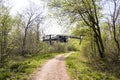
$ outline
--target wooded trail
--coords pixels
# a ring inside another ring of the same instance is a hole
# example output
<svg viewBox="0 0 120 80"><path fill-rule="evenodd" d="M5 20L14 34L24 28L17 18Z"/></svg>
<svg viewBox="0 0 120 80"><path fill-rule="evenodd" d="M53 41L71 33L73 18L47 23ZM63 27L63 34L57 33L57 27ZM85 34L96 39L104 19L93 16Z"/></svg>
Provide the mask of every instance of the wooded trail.
<svg viewBox="0 0 120 80"><path fill-rule="evenodd" d="M43 67L38 69L36 73L33 74L31 79L28 80L70 80L70 78L66 70L65 59L67 57L71 54L73 53L71 51L70 53L59 55L52 59L47 62Z"/></svg>

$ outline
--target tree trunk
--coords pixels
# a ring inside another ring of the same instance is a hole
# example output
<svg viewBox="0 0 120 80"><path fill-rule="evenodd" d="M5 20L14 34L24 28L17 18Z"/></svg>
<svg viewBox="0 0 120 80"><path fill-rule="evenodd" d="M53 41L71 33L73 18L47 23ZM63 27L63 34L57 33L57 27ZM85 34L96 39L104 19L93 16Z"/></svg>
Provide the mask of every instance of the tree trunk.
<svg viewBox="0 0 120 80"><path fill-rule="evenodd" d="M99 30L101 29L96 29L94 24L92 28L93 29L95 36L97 46L99 53L100 57L103 58L105 57L104 53L105 54L103 42L102 40L100 31Z"/></svg>
<svg viewBox="0 0 120 80"><path fill-rule="evenodd" d="M115 22L113 22L113 30L114 40L116 44L117 48L117 53L119 56L120 52L120 46L118 41L116 37L116 31Z"/></svg>
<svg viewBox="0 0 120 80"><path fill-rule="evenodd" d="M39 27L40 27L38 22L37 27L37 45L39 42L39 34L40 36Z"/></svg>
<svg viewBox="0 0 120 80"><path fill-rule="evenodd" d="M28 27L26 27L25 30L25 32L23 40L22 49L22 53L21 53L24 57L26 53L26 40Z"/></svg>

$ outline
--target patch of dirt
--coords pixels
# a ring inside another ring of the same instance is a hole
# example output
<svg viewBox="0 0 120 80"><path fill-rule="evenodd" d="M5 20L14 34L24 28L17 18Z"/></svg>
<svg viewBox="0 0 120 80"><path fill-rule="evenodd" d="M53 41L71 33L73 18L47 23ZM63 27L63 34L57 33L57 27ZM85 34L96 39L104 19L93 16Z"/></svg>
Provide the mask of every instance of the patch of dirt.
<svg viewBox="0 0 120 80"><path fill-rule="evenodd" d="M59 55L54 58L50 60L41 68L39 68L37 72L33 74L31 79L28 80L70 80L70 78L66 70L65 59L65 58L71 54L72 54L72 52L64 55Z"/></svg>

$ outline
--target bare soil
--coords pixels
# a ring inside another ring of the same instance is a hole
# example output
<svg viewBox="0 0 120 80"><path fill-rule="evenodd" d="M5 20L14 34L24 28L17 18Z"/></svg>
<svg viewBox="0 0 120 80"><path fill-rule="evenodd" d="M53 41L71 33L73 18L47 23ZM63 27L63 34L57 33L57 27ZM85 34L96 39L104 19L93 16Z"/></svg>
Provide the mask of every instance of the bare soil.
<svg viewBox="0 0 120 80"><path fill-rule="evenodd" d="M47 62L43 67L38 69L36 73L35 71L34 75L33 73L31 79L28 80L70 80L70 78L66 70L65 59L67 57L71 54L73 53L71 51L71 53L60 55L59 55L52 59Z"/></svg>

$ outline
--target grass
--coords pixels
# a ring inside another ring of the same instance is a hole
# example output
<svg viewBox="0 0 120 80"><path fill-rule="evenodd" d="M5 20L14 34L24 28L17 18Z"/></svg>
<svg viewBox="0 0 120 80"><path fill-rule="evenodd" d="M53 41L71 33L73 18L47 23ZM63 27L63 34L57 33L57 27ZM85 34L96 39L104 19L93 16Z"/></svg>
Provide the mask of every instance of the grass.
<svg viewBox="0 0 120 80"><path fill-rule="evenodd" d="M48 60L52 58L59 53L51 53L49 54L40 54L36 56L32 57L26 58L20 56L9 61L9 62L8 66L4 68L0 68L0 80L27 80L30 76L31 73L36 70L36 68L41 66Z"/></svg>
<svg viewBox="0 0 120 80"><path fill-rule="evenodd" d="M82 53L76 52L75 53L69 56L66 60L67 68L69 73L71 77L71 80L120 80L116 78L116 77L109 73L103 72L102 72L98 70L93 69L93 67L89 64L89 60L88 62L87 59L86 60Z"/></svg>

